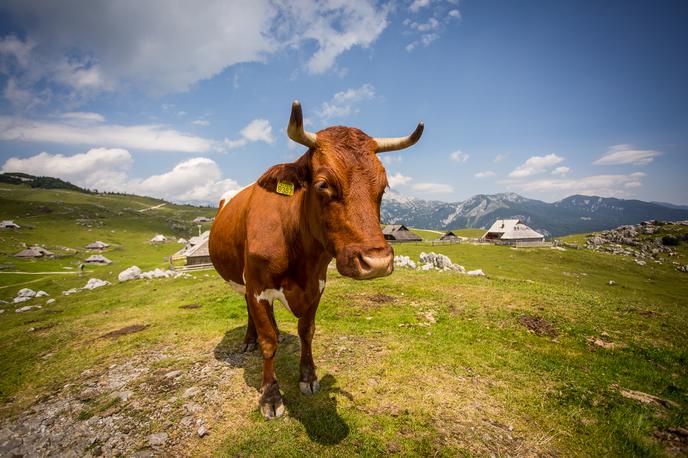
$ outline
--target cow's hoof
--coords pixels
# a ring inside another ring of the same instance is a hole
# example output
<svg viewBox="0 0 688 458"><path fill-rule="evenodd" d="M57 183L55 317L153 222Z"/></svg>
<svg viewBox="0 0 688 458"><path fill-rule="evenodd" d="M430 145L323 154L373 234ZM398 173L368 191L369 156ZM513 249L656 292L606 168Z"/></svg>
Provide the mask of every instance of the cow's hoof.
<svg viewBox="0 0 688 458"><path fill-rule="evenodd" d="M242 345L241 352L244 353L250 352L254 351L257 347L257 343L255 342L251 342L249 343L245 343Z"/></svg>
<svg viewBox="0 0 688 458"><path fill-rule="evenodd" d="M307 382L299 382L299 387L302 394L307 395L311 395L317 393L320 389L320 385L318 380L313 380L315 381Z"/></svg>
<svg viewBox="0 0 688 458"><path fill-rule="evenodd" d="M283 416L285 410L281 395L279 391L279 387L277 383L273 383L264 389L259 402L261 413L266 420L274 419Z"/></svg>

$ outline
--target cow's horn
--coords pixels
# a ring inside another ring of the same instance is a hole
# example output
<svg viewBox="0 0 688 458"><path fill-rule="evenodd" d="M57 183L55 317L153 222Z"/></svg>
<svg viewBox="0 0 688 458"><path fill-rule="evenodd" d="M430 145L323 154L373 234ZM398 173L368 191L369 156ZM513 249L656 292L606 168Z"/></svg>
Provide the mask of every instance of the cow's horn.
<svg viewBox="0 0 688 458"><path fill-rule="evenodd" d="M310 148L315 147L317 142L317 138L316 134L304 130L303 122L303 118L301 106L299 100L294 100L292 104L292 109L289 123L287 131L289 138L294 141Z"/></svg>
<svg viewBox="0 0 688 458"><path fill-rule="evenodd" d="M420 139L424 129L424 123L420 122L415 130L411 135L403 137L387 138L374 138L374 140L377 144L376 153L399 150L412 146Z"/></svg>

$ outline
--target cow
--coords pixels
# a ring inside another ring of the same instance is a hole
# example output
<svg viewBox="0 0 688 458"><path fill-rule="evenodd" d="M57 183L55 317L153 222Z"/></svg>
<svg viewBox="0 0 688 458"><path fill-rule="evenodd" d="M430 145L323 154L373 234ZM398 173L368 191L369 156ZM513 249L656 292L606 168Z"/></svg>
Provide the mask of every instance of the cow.
<svg viewBox="0 0 688 458"><path fill-rule="evenodd" d="M273 303L276 299L298 318L298 330L301 346L299 387L302 394L315 394L320 388L311 351L311 345L315 330L315 315L325 286L328 266L334 257L337 270L344 276L361 280L392 274L394 253L382 234L380 223L381 200L388 183L385 170L375 153L398 150L412 146L420 139L425 125L421 122L410 136L395 138L373 138L356 128L335 126L313 133L304 130L301 104L294 100L287 131L289 138L307 147L307 151L296 161L272 166L255 182L231 197L223 196L209 236L209 252L213 265L222 278L246 298L248 323L241 351L252 351L259 345L263 358L263 366L259 405L262 415L267 419L283 416L284 407L275 373L275 362L279 333L274 315Z"/></svg>

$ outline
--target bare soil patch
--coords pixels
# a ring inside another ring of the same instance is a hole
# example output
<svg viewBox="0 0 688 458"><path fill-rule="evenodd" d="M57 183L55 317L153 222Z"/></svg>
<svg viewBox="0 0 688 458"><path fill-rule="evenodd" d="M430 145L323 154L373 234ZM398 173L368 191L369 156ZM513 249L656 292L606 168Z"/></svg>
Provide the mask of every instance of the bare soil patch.
<svg viewBox="0 0 688 458"><path fill-rule="evenodd" d="M190 304L186 304L179 307L181 309L197 309L202 307L203 306L201 304L193 303Z"/></svg>
<svg viewBox="0 0 688 458"><path fill-rule="evenodd" d="M554 337L558 336L558 332L554 326L542 317L529 315L521 315L519 318L519 323L525 327L530 331L534 333L539 336L543 336Z"/></svg>
<svg viewBox="0 0 688 458"><path fill-rule="evenodd" d="M371 301L377 303L387 303L395 301L395 297L383 294L376 294L366 297Z"/></svg>
<svg viewBox="0 0 688 458"><path fill-rule="evenodd" d="M677 456L684 456L688 455L688 428L680 427L670 428L664 430L659 430L654 433L654 437L659 440L670 455Z"/></svg>
<svg viewBox="0 0 688 458"><path fill-rule="evenodd" d="M142 331L151 326L149 325L138 324L136 325L132 325L112 331L99 337L102 338L117 338L121 336L138 332Z"/></svg>

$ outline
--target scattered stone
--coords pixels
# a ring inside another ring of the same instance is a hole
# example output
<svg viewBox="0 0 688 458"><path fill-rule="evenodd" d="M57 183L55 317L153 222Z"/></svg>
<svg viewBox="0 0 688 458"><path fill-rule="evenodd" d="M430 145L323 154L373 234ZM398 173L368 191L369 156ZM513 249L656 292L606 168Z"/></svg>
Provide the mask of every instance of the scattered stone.
<svg viewBox="0 0 688 458"><path fill-rule="evenodd" d="M125 282L131 280L139 279L142 272L140 268L136 266L132 266L119 273L118 278L119 282Z"/></svg>
<svg viewBox="0 0 688 458"><path fill-rule="evenodd" d="M105 286L111 285L111 283L107 281L94 278L90 278L87 283L82 289L91 290Z"/></svg>
<svg viewBox="0 0 688 458"><path fill-rule="evenodd" d="M41 290L37 292L36 293L35 297L46 297L50 295L46 292Z"/></svg>
<svg viewBox="0 0 688 458"><path fill-rule="evenodd" d="M208 433L206 428L204 427L206 426L200 426L197 431L197 435L200 437L203 437Z"/></svg>
<svg viewBox="0 0 688 458"><path fill-rule="evenodd" d="M19 303L28 301L34 298L25 296L23 297L16 297L13 299L13 303Z"/></svg>
<svg viewBox="0 0 688 458"><path fill-rule="evenodd" d="M180 370L173 370L175 371L171 371L165 374L164 377L169 379L176 378L182 375L182 371Z"/></svg>
<svg viewBox="0 0 688 458"><path fill-rule="evenodd" d="M118 398L122 401L125 402L129 400L133 394L133 391L127 390L127 391L114 392L114 396Z"/></svg>
<svg viewBox="0 0 688 458"><path fill-rule="evenodd" d="M397 267L403 267L407 268L416 269L416 263L412 260L411 260L409 256L408 256L399 255L394 257L394 266Z"/></svg>
<svg viewBox="0 0 688 458"><path fill-rule="evenodd" d="M635 259L635 261L638 265L642 266L646 265L646 261L641 260L639 259Z"/></svg>
<svg viewBox="0 0 688 458"><path fill-rule="evenodd" d="M588 342L597 347L598 347L610 350L622 346L618 344L601 338L593 337L588 337L587 340ZM608 335L603 335L603 337L608 337Z"/></svg>
<svg viewBox="0 0 688 458"><path fill-rule="evenodd" d="M37 305L33 306L26 306L19 308L14 311L17 313L21 313L36 309L40 309L43 307L39 306L35 306Z"/></svg>
<svg viewBox="0 0 688 458"><path fill-rule="evenodd" d="M156 433L148 436L148 442L151 447L157 447L165 445L168 439L168 434L166 433Z"/></svg>
<svg viewBox="0 0 688 458"><path fill-rule="evenodd" d="M655 405L659 405L670 408L677 408L681 406L677 403L670 400L661 398L650 394L639 391L633 390L629 390L621 388L617 385L612 385L612 387L618 389L619 393L626 398L635 400L645 404Z"/></svg>
<svg viewBox="0 0 688 458"><path fill-rule="evenodd" d="M484 271L483 273L482 269L477 269L475 270L468 271L467 270L466 275L475 276L485 276Z"/></svg>
<svg viewBox="0 0 688 458"><path fill-rule="evenodd" d="M22 288L24 289L20 289L17 293L17 297L27 297L32 298L36 296L37 294L36 292L28 288Z"/></svg>
<svg viewBox="0 0 688 458"><path fill-rule="evenodd" d="M112 331L100 336L100 338L115 338L119 337L123 335L130 334L142 331L148 328L151 325L136 324L138 325L132 325Z"/></svg>
<svg viewBox="0 0 688 458"><path fill-rule="evenodd" d="M429 253L421 252L419 258L420 262L424 264L422 268L424 271L429 269L425 269L425 265L429 264L433 267L438 270L447 271L457 271L465 274L465 268L457 264L452 263L451 259L445 255L432 252Z"/></svg>
<svg viewBox="0 0 688 458"><path fill-rule="evenodd" d="M56 300L52 298L46 301L46 305L49 305L56 302Z"/></svg>
<svg viewBox="0 0 688 458"><path fill-rule="evenodd" d="M616 283L614 280L609 280L608 283L609 286L613 286L617 284Z"/></svg>
<svg viewBox="0 0 688 458"><path fill-rule="evenodd" d="M435 312L434 310L430 310L428 311L420 312L419 311L417 315L425 320L429 323L431 324L435 324L436 323Z"/></svg>
<svg viewBox="0 0 688 458"><path fill-rule="evenodd" d="M186 398L195 396L197 394L201 391L200 388L193 386L194 387L187 388L184 392L182 396L182 397Z"/></svg>

